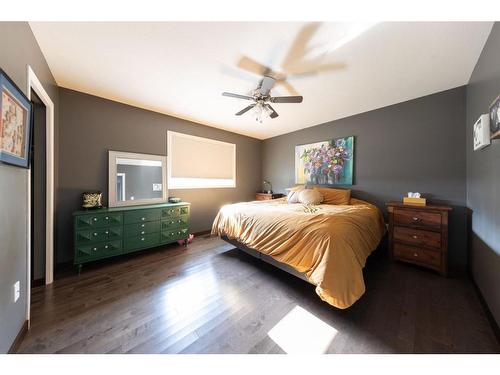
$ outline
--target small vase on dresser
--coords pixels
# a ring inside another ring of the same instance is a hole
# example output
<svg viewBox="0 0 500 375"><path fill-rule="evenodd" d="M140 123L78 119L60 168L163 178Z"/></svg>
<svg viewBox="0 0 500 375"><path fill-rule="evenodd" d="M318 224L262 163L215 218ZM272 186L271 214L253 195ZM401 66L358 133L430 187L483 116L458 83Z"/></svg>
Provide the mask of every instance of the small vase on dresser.
<svg viewBox="0 0 500 375"><path fill-rule="evenodd" d="M438 271L441 275L446 276L448 269L447 265L448 245L448 213L453 209L449 206L428 204L429 205L411 205L398 202L390 202L386 204L389 215L389 250L392 259L415 264Z"/></svg>

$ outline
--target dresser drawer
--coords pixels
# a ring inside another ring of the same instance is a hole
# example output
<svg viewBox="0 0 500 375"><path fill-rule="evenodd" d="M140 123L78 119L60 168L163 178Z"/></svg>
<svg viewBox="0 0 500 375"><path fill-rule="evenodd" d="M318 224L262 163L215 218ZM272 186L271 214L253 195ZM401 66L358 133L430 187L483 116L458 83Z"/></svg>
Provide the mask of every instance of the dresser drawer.
<svg viewBox="0 0 500 375"><path fill-rule="evenodd" d="M420 211L416 209L415 210L407 209L394 209L394 224L397 225L406 226L421 229L437 231L441 230L441 213Z"/></svg>
<svg viewBox="0 0 500 375"><path fill-rule="evenodd" d="M412 246L396 243L394 245L394 258L414 262L425 265L429 265L435 267L441 267L441 251L430 250Z"/></svg>
<svg viewBox="0 0 500 375"><path fill-rule="evenodd" d="M127 224L147 222L160 220L161 213L161 209L141 209L143 210L128 211L124 213L124 223Z"/></svg>
<svg viewBox="0 0 500 375"><path fill-rule="evenodd" d="M95 228L91 230L77 231L76 236L76 244L82 244L96 242L100 242L108 240L121 239L123 230L122 227L110 227L106 228Z"/></svg>
<svg viewBox="0 0 500 375"><path fill-rule="evenodd" d="M115 241L110 241L98 243L97 244L81 245L76 246L75 262L76 264L96 258L102 258L110 256L118 255L122 253L122 240L117 240Z"/></svg>
<svg viewBox="0 0 500 375"><path fill-rule="evenodd" d="M162 209L161 217L162 219L166 219L174 217L176 217L189 214L189 206L179 206L181 207L176 207L166 208Z"/></svg>
<svg viewBox="0 0 500 375"><path fill-rule="evenodd" d="M396 226L393 233L394 241L422 247L425 247L439 249L441 248L441 233L410 228Z"/></svg>
<svg viewBox="0 0 500 375"><path fill-rule="evenodd" d="M124 237L132 237L141 236L147 234L158 232L160 231L160 221L150 221L152 222L147 222L132 224L128 224L124 226Z"/></svg>
<svg viewBox="0 0 500 375"><path fill-rule="evenodd" d="M130 252L135 250L149 247L153 247L159 245L160 233L156 231L155 233L151 233L137 236L133 237L128 237L124 238L123 242L123 246L124 252Z"/></svg>
<svg viewBox="0 0 500 375"><path fill-rule="evenodd" d="M187 227L189 223L189 217L187 216L182 216L174 218L170 218L166 220L162 220L161 223L161 231L166 230L183 227Z"/></svg>
<svg viewBox="0 0 500 375"><path fill-rule="evenodd" d="M186 239L188 235L188 228L181 228L183 229L170 230L166 230L161 232L161 242L164 243L172 242L181 239Z"/></svg>
<svg viewBox="0 0 500 375"><path fill-rule="evenodd" d="M116 226L122 224L123 217L121 212L117 212L115 213L110 213L94 214L82 215L76 216L75 221L76 229L96 228L110 226Z"/></svg>

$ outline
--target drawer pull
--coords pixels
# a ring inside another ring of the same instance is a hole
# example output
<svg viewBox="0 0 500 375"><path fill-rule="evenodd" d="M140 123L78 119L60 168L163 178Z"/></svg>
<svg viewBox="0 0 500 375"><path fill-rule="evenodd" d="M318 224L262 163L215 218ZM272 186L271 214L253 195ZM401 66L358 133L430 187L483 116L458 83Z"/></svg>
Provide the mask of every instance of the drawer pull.
<svg viewBox="0 0 500 375"><path fill-rule="evenodd" d="M104 218L107 220L109 220L109 217L107 216Z"/></svg>
<svg viewBox="0 0 500 375"><path fill-rule="evenodd" d="M95 217L94 216L93 221L97 221L99 219Z"/></svg>
<svg viewBox="0 0 500 375"><path fill-rule="evenodd" d="M415 257L418 257L418 253L414 252L416 253L413 253L414 258Z"/></svg>
<svg viewBox="0 0 500 375"><path fill-rule="evenodd" d="M96 236L99 234L96 232L94 232L93 235Z"/></svg>
<svg viewBox="0 0 500 375"><path fill-rule="evenodd" d="M142 217L141 220L144 221L145 219L145 217Z"/></svg>
<svg viewBox="0 0 500 375"><path fill-rule="evenodd" d="M108 245L105 245L105 249L108 249Z"/></svg>
<svg viewBox="0 0 500 375"><path fill-rule="evenodd" d="M178 222L179 223L181 223L183 221L179 219Z"/></svg>
<svg viewBox="0 0 500 375"><path fill-rule="evenodd" d="M421 218L417 217L413 217L412 219L414 222L418 222L421 221Z"/></svg>
<svg viewBox="0 0 500 375"><path fill-rule="evenodd" d="M95 247L94 246L93 251L97 251L97 247Z"/></svg>
<svg viewBox="0 0 500 375"><path fill-rule="evenodd" d="M109 231L107 230L106 229L105 234L109 234Z"/></svg>
<svg viewBox="0 0 500 375"><path fill-rule="evenodd" d="M141 231L142 236L144 233L145 235L145 231Z"/></svg>
<svg viewBox="0 0 500 375"><path fill-rule="evenodd" d="M174 221L171 221L171 224L174 224Z"/></svg>
<svg viewBox="0 0 500 375"><path fill-rule="evenodd" d="M144 241L146 239L143 237L142 236L141 241Z"/></svg>
<svg viewBox="0 0 500 375"><path fill-rule="evenodd" d="M144 228L145 226L145 224L142 224L141 227Z"/></svg>
<svg viewBox="0 0 500 375"><path fill-rule="evenodd" d="M412 235L413 240L414 239L418 239L418 236L416 235Z"/></svg>

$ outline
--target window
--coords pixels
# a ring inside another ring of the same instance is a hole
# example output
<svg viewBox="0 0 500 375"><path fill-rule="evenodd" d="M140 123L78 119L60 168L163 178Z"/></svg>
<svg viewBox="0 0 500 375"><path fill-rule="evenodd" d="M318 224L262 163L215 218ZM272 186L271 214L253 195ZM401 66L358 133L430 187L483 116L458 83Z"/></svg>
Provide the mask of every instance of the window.
<svg viewBox="0 0 500 375"><path fill-rule="evenodd" d="M168 185L169 189L214 188L232 188L236 187L236 145L234 144L168 131L167 136L168 172Z"/></svg>

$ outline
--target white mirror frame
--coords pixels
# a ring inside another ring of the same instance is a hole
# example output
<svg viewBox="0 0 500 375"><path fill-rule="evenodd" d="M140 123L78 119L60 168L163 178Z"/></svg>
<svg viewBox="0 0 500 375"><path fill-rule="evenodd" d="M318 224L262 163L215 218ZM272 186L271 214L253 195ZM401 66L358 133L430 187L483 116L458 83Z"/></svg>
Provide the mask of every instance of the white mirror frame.
<svg viewBox="0 0 500 375"><path fill-rule="evenodd" d="M160 155L143 154L126 152L108 150L108 207L117 207L139 205L144 205L160 203L166 203L168 199L167 172L167 157ZM136 200L118 201L116 199L116 183L117 169L116 162L117 158L125 158L143 160L160 161L162 164L162 198L140 199Z"/></svg>

